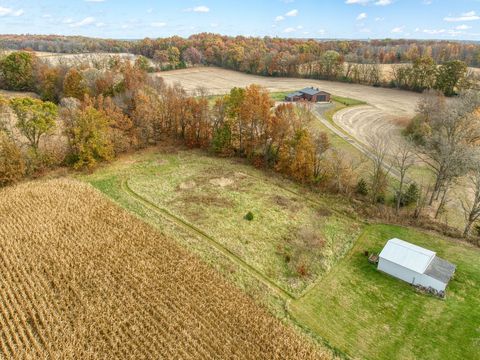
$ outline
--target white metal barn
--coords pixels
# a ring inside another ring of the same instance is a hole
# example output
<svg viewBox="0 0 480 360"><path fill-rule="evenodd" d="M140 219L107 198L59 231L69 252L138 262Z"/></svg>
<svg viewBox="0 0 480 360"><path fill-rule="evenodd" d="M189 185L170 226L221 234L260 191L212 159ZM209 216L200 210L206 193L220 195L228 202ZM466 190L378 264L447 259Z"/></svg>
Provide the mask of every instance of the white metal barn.
<svg viewBox="0 0 480 360"><path fill-rule="evenodd" d="M417 284L426 287L430 287L438 291L444 291L449 281L455 272L456 266L436 256L436 253L432 251L407 242L396 238L389 240L379 255L378 269L388 274L412 284Z"/></svg>

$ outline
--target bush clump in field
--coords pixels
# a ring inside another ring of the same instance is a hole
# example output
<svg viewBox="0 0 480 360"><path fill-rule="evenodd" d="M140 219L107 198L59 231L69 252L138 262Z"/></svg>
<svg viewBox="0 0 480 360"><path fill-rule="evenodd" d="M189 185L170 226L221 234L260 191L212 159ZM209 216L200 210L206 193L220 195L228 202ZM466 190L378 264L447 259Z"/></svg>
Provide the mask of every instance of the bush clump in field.
<svg viewBox="0 0 480 360"><path fill-rule="evenodd" d="M287 276L305 278L314 272L315 263L317 263L320 258L321 252L325 245L325 241L316 228L310 225L311 226L303 226L298 229L294 236L285 238L285 244L277 249L277 253L282 256L288 270Z"/></svg>
<svg viewBox="0 0 480 360"><path fill-rule="evenodd" d="M356 188L356 190L357 194L365 196L368 195L368 186L366 182L362 177L358 182Z"/></svg>
<svg viewBox="0 0 480 360"><path fill-rule="evenodd" d="M20 179L21 179L25 172L25 164L20 150L13 141L10 140L8 136L0 132L0 187L8 185L14 183Z"/></svg>
<svg viewBox="0 0 480 360"><path fill-rule="evenodd" d="M409 206L410 204L414 204L418 199L420 194L419 193L419 189L417 184L415 183L411 183L403 194L401 194L400 205L400 206L404 207L405 206ZM395 203L399 194L395 194L394 198Z"/></svg>
<svg viewBox="0 0 480 360"><path fill-rule="evenodd" d="M252 221L254 218L254 216L252 212L250 211L244 216L245 220Z"/></svg>

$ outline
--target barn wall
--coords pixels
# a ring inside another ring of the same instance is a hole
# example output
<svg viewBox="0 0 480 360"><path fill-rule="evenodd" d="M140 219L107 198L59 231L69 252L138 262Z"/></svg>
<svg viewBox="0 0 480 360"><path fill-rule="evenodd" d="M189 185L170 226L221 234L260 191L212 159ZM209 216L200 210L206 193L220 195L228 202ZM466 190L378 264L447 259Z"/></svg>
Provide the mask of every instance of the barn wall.
<svg viewBox="0 0 480 360"><path fill-rule="evenodd" d="M431 287L437 290L438 291L444 291L446 287L446 284L425 274L422 274L421 278L417 279L416 283L426 287Z"/></svg>
<svg viewBox="0 0 480 360"><path fill-rule="evenodd" d="M411 284L417 284L421 285L425 287L431 287L439 291L444 291L446 287L446 284L425 274L421 274L384 259L380 257L378 265L378 270L382 271L397 278L407 282Z"/></svg>
<svg viewBox="0 0 480 360"><path fill-rule="evenodd" d="M418 278L423 275L416 272L384 259L380 257L378 265L378 270L382 271L395 277L402 280L412 284L412 283L416 282Z"/></svg>

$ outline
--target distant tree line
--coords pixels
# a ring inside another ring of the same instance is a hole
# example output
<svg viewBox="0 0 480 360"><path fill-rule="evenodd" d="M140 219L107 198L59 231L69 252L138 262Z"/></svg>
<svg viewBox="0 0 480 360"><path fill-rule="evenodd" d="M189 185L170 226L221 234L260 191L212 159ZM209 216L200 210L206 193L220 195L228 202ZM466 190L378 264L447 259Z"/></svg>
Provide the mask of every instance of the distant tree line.
<svg viewBox="0 0 480 360"><path fill-rule="evenodd" d="M397 87L417 91L433 88L446 88L448 93L452 87L452 81L457 80L453 87L457 92L476 83L474 74L467 72L467 66L480 67L480 45L472 42L403 40L386 39L382 40L359 41L332 40L328 41L276 38L232 37L206 33L202 33L185 38L177 37L152 39L148 38L136 41L97 39L83 37L6 35L0 36L0 47L15 49L31 49L39 51L47 51L71 53L90 52L126 52L144 56L155 61L158 67L150 70L169 70L202 64L212 65L258 75L303 77L344 81L379 86ZM382 74L379 64L399 64L394 69L392 76Z"/></svg>
<svg viewBox="0 0 480 360"><path fill-rule="evenodd" d="M224 66L226 62L235 61L236 54L246 58L246 62L254 66L257 58L262 58L265 52L279 54L283 57L289 55L300 58L298 63L306 63L305 59L312 55L319 55L329 50L337 51L343 57L346 62L359 63L375 63L384 64L407 63L424 56L430 57L437 63L441 64L448 61L459 60L465 62L467 66L480 67L480 45L476 42L437 40L388 39L368 40L337 40L291 39L266 37L260 38L239 36L233 37L209 33L201 33L185 38L176 36L165 38L134 40L101 39L78 36L43 35L0 35L0 48L21 50L28 49L39 51L65 53L110 52L118 53L123 52L140 53L153 59L155 51L169 50L170 47L176 47L182 55L187 51L186 57L191 56L189 48L194 48L204 54L209 46L214 46L204 55L213 63L211 56L223 54L220 58L214 59L219 65Z"/></svg>

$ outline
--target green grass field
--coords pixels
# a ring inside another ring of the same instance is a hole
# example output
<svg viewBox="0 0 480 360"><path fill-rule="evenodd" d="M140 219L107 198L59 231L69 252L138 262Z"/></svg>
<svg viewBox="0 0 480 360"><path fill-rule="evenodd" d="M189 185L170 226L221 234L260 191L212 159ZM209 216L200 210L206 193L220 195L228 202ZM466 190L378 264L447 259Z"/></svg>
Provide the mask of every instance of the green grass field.
<svg viewBox="0 0 480 360"><path fill-rule="evenodd" d="M350 98L343 97L332 95L331 98L332 100L345 106L352 106L363 105L367 103L364 101L359 100Z"/></svg>
<svg viewBox="0 0 480 360"><path fill-rule="evenodd" d="M353 356L372 359L478 359L480 352L480 249L413 230L395 226L383 225L372 225L364 232L346 258L341 261L335 268L304 297L290 304L290 310L299 322L305 324L316 333L329 340L332 345ZM379 252L387 240L393 237L398 237L408 241L437 251L438 255L456 264L458 269L447 289L447 298L444 300L418 293L408 284L377 271L375 266L370 264L364 254L364 250Z"/></svg>
<svg viewBox="0 0 480 360"><path fill-rule="evenodd" d="M290 293L297 295L331 268L334 263L347 252L362 229L360 224L334 212L343 210L341 202L337 204L330 198L316 194L306 194L315 200L311 202L306 201L298 186L278 176L271 177L249 166L227 159L208 157L192 151L186 151L173 154L147 154L131 163L119 161L112 166L108 166L85 178L89 182L116 200L127 196L121 192L121 179L127 180L129 188L138 195L205 233L241 259ZM255 218L250 222L243 217L251 210Z"/></svg>

